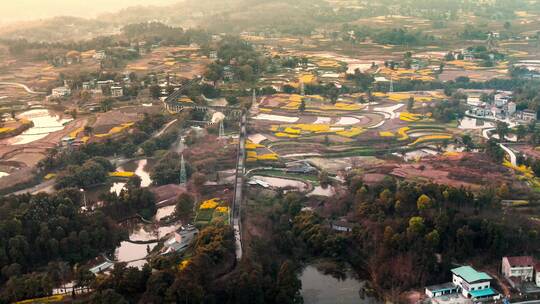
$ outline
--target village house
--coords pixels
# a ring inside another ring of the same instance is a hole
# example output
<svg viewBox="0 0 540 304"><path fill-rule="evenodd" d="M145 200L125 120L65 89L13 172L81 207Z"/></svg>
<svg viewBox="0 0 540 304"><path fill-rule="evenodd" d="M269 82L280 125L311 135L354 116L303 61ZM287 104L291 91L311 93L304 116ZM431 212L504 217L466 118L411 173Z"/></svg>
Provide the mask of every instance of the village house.
<svg viewBox="0 0 540 304"><path fill-rule="evenodd" d="M540 263L535 263L534 269L535 271L535 282L537 287L540 287Z"/></svg>
<svg viewBox="0 0 540 304"><path fill-rule="evenodd" d="M498 93L494 95L494 102L495 106L500 107L504 107L509 101L511 97L511 94L504 92L500 93Z"/></svg>
<svg viewBox="0 0 540 304"><path fill-rule="evenodd" d="M450 282L446 283L437 285L429 286L425 288L425 293L428 297L432 298L453 294L457 294L458 292L458 288L454 283Z"/></svg>
<svg viewBox="0 0 540 304"><path fill-rule="evenodd" d="M59 87L52 89L52 92L50 96L48 97L53 98L60 98L67 97L71 95L71 90L70 88L66 86L61 86L63 87Z"/></svg>
<svg viewBox="0 0 540 304"><path fill-rule="evenodd" d="M95 81L86 81L88 82L83 82L82 85L82 89L85 90L90 90L94 88L95 86Z"/></svg>
<svg viewBox="0 0 540 304"><path fill-rule="evenodd" d="M485 273L476 271L475 269L469 266L464 266L452 269L453 278L452 282L456 285L464 297L478 300L482 299L491 298L495 299L501 296L490 287L492 277Z"/></svg>
<svg viewBox="0 0 540 304"><path fill-rule="evenodd" d="M472 109L471 110L471 114L476 116L483 117L489 116L493 116L493 112L489 109L485 107L476 107Z"/></svg>
<svg viewBox="0 0 540 304"><path fill-rule="evenodd" d="M112 86L111 89L111 96L114 97L122 97L124 95L123 88L120 86Z"/></svg>
<svg viewBox="0 0 540 304"><path fill-rule="evenodd" d="M97 51L93 56L94 59L99 60L104 60L106 58L106 54L104 50L100 50L102 51Z"/></svg>
<svg viewBox="0 0 540 304"><path fill-rule="evenodd" d="M537 120L537 114L535 111L529 110L525 110L521 112L521 118L523 121L530 122L530 121Z"/></svg>
<svg viewBox="0 0 540 304"><path fill-rule="evenodd" d="M114 263L113 263L109 261L105 261L89 269L89 271L95 275L106 271L114 266Z"/></svg>
<svg viewBox="0 0 540 304"><path fill-rule="evenodd" d="M515 287L523 282L532 282L534 273L534 260L532 256L519 256L515 257L502 257L502 273L504 276L513 287Z"/></svg>
<svg viewBox="0 0 540 304"><path fill-rule="evenodd" d="M341 232L351 232L353 229L353 224L348 222L348 221L341 219L342 220L332 221L330 222L330 226L333 230Z"/></svg>
<svg viewBox="0 0 540 304"><path fill-rule="evenodd" d="M509 102L507 105L507 111L508 115L512 115L516 113L517 107L516 103L512 102Z"/></svg>
<svg viewBox="0 0 540 304"><path fill-rule="evenodd" d="M476 271L475 269L469 266L462 266L451 270L452 274L452 282L425 287L425 294L430 298L443 296L451 294L458 294L467 299L471 299L472 301L497 300L500 298L500 294L491 288L491 283L492 277L485 273Z"/></svg>
<svg viewBox="0 0 540 304"><path fill-rule="evenodd" d="M224 80L230 81L234 80L235 74L231 66L225 66L223 69L223 76Z"/></svg>
<svg viewBox="0 0 540 304"><path fill-rule="evenodd" d="M96 85L96 89L100 90L102 92L105 87L112 87L114 85L114 81L112 80L106 80L104 81L97 81Z"/></svg>
<svg viewBox="0 0 540 304"><path fill-rule="evenodd" d="M162 254L166 254L174 252L183 252L190 244L193 239L198 235L199 231L197 228L191 225L187 225L186 227L182 227L176 231L175 231L173 235L170 239L165 242Z"/></svg>

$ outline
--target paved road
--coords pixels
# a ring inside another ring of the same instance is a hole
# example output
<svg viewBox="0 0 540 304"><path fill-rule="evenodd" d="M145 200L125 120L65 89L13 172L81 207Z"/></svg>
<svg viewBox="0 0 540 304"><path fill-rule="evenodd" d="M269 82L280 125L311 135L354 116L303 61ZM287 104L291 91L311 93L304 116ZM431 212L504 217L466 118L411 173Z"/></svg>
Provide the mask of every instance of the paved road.
<svg viewBox="0 0 540 304"><path fill-rule="evenodd" d="M32 187L25 189L12 193L14 195L20 195L28 193L31 194L35 194L40 192L53 193L54 191L54 187L55 181L56 180L52 179L50 180L42 183Z"/></svg>
<svg viewBox="0 0 540 304"><path fill-rule="evenodd" d="M239 145L238 149L235 188L235 194L232 209L232 221L235 238L235 252L237 261L241 261L243 252L242 247L241 222L241 207L243 195L243 186L245 171L245 141L247 137L246 133L247 113L244 113L241 118L240 126Z"/></svg>
<svg viewBox="0 0 540 304"><path fill-rule="evenodd" d="M159 137L173 124L176 122L177 122L178 119L175 119L165 125L160 131L153 135L154 138Z"/></svg>
<svg viewBox="0 0 540 304"><path fill-rule="evenodd" d="M517 157L515 153L509 148L503 144L499 142L499 146L509 155L511 164L514 166L517 166ZM491 138L489 135L489 133L494 131L497 129L495 128L488 128L482 130L482 134L484 138L489 140Z"/></svg>
<svg viewBox="0 0 540 304"><path fill-rule="evenodd" d="M0 82L0 85L7 86L14 86L22 88L27 92L33 94L47 94L44 92L38 92L34 91L27 86L23 84L19 83L7 82Z"/></svg>

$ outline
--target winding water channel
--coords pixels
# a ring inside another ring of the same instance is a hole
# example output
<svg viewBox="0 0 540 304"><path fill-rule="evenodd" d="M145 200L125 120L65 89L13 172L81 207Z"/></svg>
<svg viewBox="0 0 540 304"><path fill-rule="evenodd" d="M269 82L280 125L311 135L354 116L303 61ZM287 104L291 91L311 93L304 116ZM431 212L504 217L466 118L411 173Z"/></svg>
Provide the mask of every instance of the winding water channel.
<svg viewBox="0 0 540 304"><path fill-rule="evenodd" d="M20 119L26 119L33 122L34 126L20 134L10 139L10 144L17 145L27 144L36 141L45 137L51 133L64 129L66 124L73 120L70 118L65 118L61 115L55 113L46 109L33 109L22 113L17 116Z"/></svg>

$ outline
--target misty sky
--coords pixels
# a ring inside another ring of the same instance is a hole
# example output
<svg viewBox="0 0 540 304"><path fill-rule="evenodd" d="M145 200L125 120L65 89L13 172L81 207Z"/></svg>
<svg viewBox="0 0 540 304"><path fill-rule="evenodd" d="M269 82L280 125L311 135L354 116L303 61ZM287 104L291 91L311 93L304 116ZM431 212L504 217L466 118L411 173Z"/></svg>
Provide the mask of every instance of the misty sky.
<svg viewBox="0 0 540 304"><path fill-rule="evenodd" d="M182 0L0 0L0 23L14 21L36 19L57 16L66 16L93 17L101 13L116 11L130 6L143 5L165 5L179 2Z"/></svg>

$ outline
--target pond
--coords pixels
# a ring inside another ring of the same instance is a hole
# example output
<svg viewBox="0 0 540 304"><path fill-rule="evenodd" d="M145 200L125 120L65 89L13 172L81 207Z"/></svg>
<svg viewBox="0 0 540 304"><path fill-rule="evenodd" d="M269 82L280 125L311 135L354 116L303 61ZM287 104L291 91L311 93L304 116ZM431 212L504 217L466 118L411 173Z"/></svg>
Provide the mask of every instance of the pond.
<svg viewBox="0 0 540 304"><path fill-rule="evenodd" d="M313 265L308 265L301 273L300 278L302 285L301 293L305 304L352 304L363 303L370 304L383 303L372 297L364 296L362 290L366 282L357 280L350 271L344 273L344 277L339 279L324 273L319 270Z"/></svg>
<svg viewBox="0 0 540 304"><path fill-rule="evenodd" d="M141 269L147 262L145 259L148 253L148 251L153 249L158 243L144 244L136 244L125 241L121 242L120 246L117 248L115 253L117 261L122 262L126 262L128 266L135 267Z"/></svg>
<svg viewBox="0 0 540 304"><path fill-rule="evenodd" d="M43 138L53 132L59 131L64 129L66 123L72 121L72 119L65 118L46 109L33 109L19 114L17 117L21 119L27 119L33 122L34 126L25 131L19 135L10 139L10 144L15 145L27 144Z"/></svg>
<svg viewBox="0 0 540 304"><path fill-rule="evenodd" d="M122 242L115 252L116 259L121 262L128 262L128 266L141 268L148 262L144 259L147 255L147 249L152 250L158 243L152 241L163 238L169 234L181 228L181 222L177 222L170 225L163 225L157 226L153 224L144 223L138 219L133 219L121 224L129 230L129 240L133 242L153 242L148 244L136 244L126 241ZM152 221L156 222L163 218L172 214L175 206L166 206L158 209Z"/></svg>
<svg viewBox="0 0 540 304"><path fill-rule="evenodd" d="M0 172L0 178L5 177L11 175L9 173L5 172Z"/></svg>
<svg viewBox="0 0 540 304"><path fill-rule="evenodd" d="M150 172L148 171L148 167L152 165L147 159L137 160L128 162L118 167L116 171L129 171L134 173L141 178L141 187L147 187L152 184L152 180L150 176Z"/></svg>

